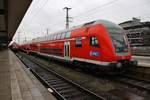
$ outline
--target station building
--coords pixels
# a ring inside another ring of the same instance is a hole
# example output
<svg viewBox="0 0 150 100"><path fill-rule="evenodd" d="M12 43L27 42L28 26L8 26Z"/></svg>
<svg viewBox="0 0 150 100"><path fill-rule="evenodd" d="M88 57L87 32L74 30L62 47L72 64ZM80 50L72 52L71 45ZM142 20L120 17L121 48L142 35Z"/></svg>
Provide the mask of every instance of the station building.
<svg viewBox="0 0 150 100"><path fill-rule="evenodd" d="M141 20L137 18L133 18L132 20L126 21L119 24L119 25L125 29L126 30L126 34L129 42L131 46L131 47L135 47L139 49L141 51L146 52L144 51L149 51L150 49L150 23L149 21L145 22L141 22Z"/></svg>
<svg viewBox="0 0 150 100"><path fill-rule="evenodd" d="M133 18L132 20L126 21L119 24L124 29L126 30L126 35L130 44L130 45L132 49L132 53L134 54L138 54L145 55L149 54L150 50L150 23L149 21L145 22L141 22L141 20L137 18Z"/></svg>

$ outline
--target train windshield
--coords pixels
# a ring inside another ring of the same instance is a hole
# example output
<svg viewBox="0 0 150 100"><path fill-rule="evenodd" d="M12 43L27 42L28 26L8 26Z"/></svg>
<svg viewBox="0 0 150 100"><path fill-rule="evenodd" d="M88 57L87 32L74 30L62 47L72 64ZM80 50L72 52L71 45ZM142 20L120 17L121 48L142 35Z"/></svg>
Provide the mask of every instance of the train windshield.
<svg viewBox="0 0 150 100"><path fill-rule="evenodd" d="M128 54L128 46L127 42L125 38L125 34L123 33L125 33L123 29L119 26L115 24L111 24L108 28L107 26L109 34L115 48L116 53L120 55L121 53L121 55L124 54L122 55L126 54L124 55Z"/></svg>
<svg viewBox="0 0 150 100"><path fill-rule="evenodd" d="M109 21L103 20L99 20L99 22L103 24L107 29L113 44L115 48L117 54L121 55L124 54L122 55L126 54L124 55L128 54L128 45L126 41L124 33L125 33L123 29L118 25Z"/></svg>
<svg viewBox="0 0 150 100"><path fill-rule="evenodd" d="M114 33L110 33L110 36L116 51L116 53L127 53L128 51L128 47L126 43L125 38L123 34Z"/></svg>

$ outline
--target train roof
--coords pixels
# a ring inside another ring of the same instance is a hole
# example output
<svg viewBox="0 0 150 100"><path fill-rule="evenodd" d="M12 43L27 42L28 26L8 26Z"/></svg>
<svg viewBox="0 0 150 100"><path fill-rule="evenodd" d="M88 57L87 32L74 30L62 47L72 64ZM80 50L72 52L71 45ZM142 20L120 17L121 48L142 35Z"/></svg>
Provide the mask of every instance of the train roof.
<svg viewBox="0 0 150 100"><path fill-rule="evenodd" d="M97 23L102 24L109 29L113 29L111 28L116 29L121 29L123 28L118 25L112 22L105 20L98 20L94 23L97 24L99 24Z"/></svg>
<svg viewBox="0 0 150 100"><path fill-rule="evenodd" d="M95 24L99 24L98 23L103 25L107 28L110 33L122 33L123 29L122 27L112 22L105 20L99 20L95 22Z"/></svg>
<svg viewBox="0 0 150 100"><path fill-rule="evenodd" d="M66 29L56 32L53 33L48 35L49 36L53 34L57 34L66 32L81 28L87 27L92 25L101 24L105 26L110 32L111 30L111 33L117 32L121 30L123 30L120 26L112 22L105 20L100 19L102 20L97 20L85 23L81 25L76 26L69 29ZM33 40L35 41L33 42L46 41L46 37L48 36L41 36L43 37L39 37Z"/></svg>
<svg viewBox="0 0 150 100"><path fill-rule="evenodd" d="M65 29L57 32L52 33L54 34L61 33L71 31L76 29L81 28L87 27L92 25L101 24L105 26L106 28L111 29L122 29L120 30L124 29L120 26L110 21L105 20L101 19L99 20L92 21L76 26L75 26L69 29Z"/></svg>

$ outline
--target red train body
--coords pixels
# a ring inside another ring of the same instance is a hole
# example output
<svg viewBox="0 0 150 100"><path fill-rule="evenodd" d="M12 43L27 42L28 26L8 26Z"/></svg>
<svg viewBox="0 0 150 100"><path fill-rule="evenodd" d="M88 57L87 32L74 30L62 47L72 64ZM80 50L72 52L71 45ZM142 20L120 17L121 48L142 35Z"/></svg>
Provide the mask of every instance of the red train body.
<svg viewBox="0 0 150 100"><path fill-rule="evenodd" d="M16 42L12 42L14 43L11 43L8 47L15 52L17 52L19 50L19 46Z"/></svg>
<svg viewBox="0 0 150 100"><path fill-rule="evenodd" d="M111 22L103 20L97 20L99 21L94 21L72 29L68 30L64 30L64 31L53 34L50 35L46 37L42 37L35 39L30 43L25 44L20 47L22 48L28 52L34 52L41 55L70 62L74 63L83 63L95 65L97 68L105 70L120 69L127 67L129 65L136 65L136 61L132 61L131 58L130 48L126 38L125 33L123 29L117 25ZM95 66L90 66L93 67Z"/></svg>

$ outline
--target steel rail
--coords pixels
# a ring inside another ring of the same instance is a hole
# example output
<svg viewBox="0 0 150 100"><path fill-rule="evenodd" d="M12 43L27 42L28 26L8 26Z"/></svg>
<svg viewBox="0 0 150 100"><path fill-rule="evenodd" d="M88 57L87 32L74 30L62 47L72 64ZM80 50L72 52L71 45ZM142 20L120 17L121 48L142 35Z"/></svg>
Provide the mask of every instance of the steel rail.
<svg viewBox="0 0 150 100"><path fill-rule="evenodd" d="M50 88L51 88L58 97L59 98L65 100L107 100L103 97L98 95L79 85L78 84L71 81L60 75L52 70L45 68L44 65L39 62L38 62L34 59L31 57L26 56L28 55L23 55L17 54L17 55L25 65L29 67L32 72L39 78ZM107 98L112 98L108 96Z"/></svg>

